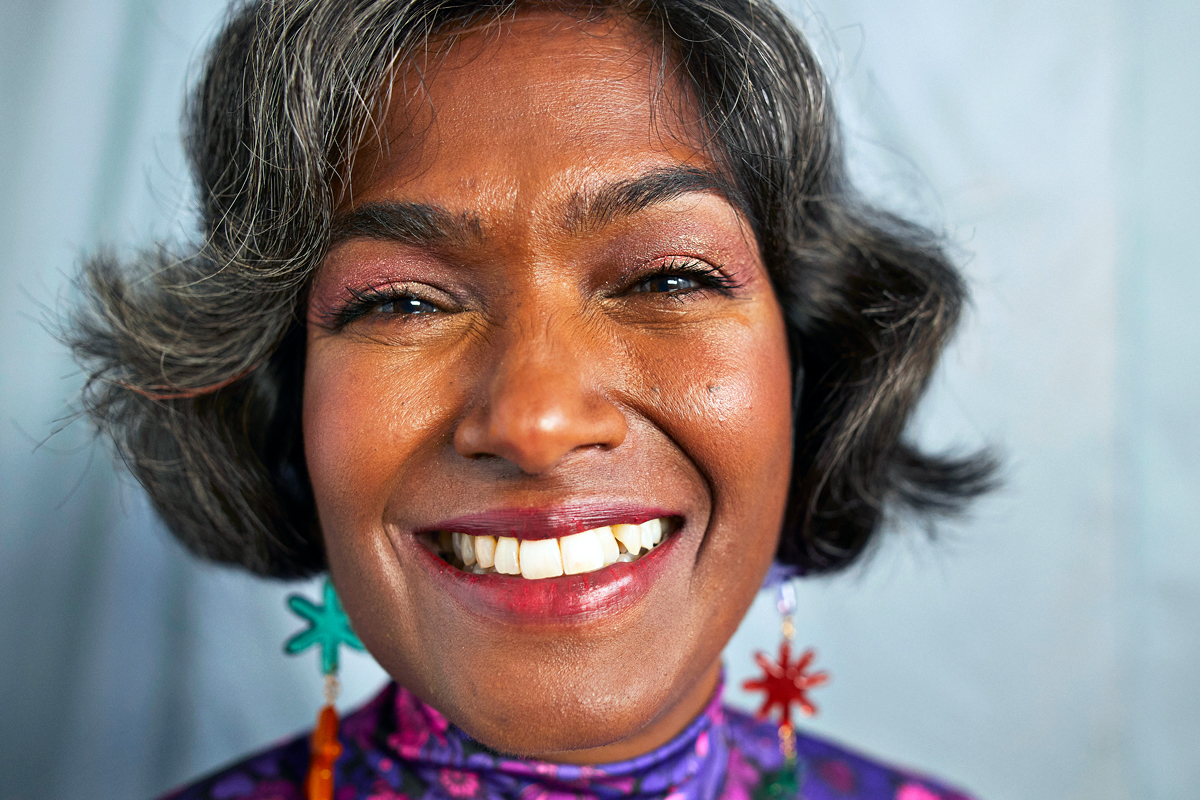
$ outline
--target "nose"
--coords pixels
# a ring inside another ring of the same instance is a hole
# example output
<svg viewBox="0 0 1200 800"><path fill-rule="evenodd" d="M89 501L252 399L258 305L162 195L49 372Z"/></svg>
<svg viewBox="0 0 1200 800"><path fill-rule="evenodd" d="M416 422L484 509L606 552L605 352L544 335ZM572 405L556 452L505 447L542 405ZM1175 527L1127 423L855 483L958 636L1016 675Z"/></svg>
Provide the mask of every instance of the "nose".
<svg viewBox="0 0 1200 800"><path fill-rule="evenodd" d="M623 442L628 428L625 415L603 392L599 355L588 344L588 332L574 329L568 324L543 323L534 331L527 326L500 334L488 355L492 366L480 375L474 403L455 431L454 442L457 453L468 458L498 457L513 464L526 474L537 475L549 472L571 454L586 449L612 450Z"/></svg>

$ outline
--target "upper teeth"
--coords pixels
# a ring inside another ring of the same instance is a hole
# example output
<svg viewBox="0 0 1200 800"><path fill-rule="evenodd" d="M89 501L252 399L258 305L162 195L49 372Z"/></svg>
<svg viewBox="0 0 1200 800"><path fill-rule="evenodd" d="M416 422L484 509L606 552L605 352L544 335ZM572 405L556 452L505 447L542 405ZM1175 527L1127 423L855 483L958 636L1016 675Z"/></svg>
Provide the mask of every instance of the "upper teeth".
<svg viewBox="0 0 1200 800"><path fill-rule="evenodd" d="M438 541L443 551L451 550L461 564L475 573L498 573L536 579L591 572L608 566L618 561L632 561L661 542L666 528L666 520L660 517L638 525L621 524L603 527L554 539L522 540L511 537L478 536L456 532L439 534Z"/></svg>

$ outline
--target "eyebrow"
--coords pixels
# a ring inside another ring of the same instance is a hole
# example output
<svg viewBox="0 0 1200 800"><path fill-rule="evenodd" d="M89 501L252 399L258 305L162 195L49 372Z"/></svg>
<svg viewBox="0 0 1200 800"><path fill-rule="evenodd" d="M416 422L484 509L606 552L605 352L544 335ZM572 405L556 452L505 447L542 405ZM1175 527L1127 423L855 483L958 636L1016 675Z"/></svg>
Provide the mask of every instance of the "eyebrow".
<svg viewBox="0 0 1200 800"><path fill-rule="evenodd" d="M678 166L651 171L639 176L603 185L590 194L578 190L569 201L565 222L568 230L579 233L595 230L622 217L631 216L655 204L666 202L688 193L703 192L718 194L745 214L744 203L740 202L740 196L723 175L713 170L687 166Z"/></svg>
<svg viewBox="0 0 1200 800"><path fill-rule="evenodd" d="M592 191L578 190L569 198L563 223L569 232L578 234L599 229L619 218L631 216L649 207L690 193L703 192L718 194L745 215L745 205L727 179L716 171L688 166L679 166L654 170L635 177L607 183ZM423 247L479 245L485 240L485 233L479 214L475 212L454 213L436 204L396 201L366 203L334 219L331 235L331 246L354 237L399 242Z"/></svg>
<svg viewBox="0 0 1200 800"><path fill-rule="evenodd" d="M479 244L484 240L483 229L478 214L467 212L455 215L439 205L420 203L387 201L364 204L333 220L330 245L352 238L365 238L399 242L420 246Z"/></svg>

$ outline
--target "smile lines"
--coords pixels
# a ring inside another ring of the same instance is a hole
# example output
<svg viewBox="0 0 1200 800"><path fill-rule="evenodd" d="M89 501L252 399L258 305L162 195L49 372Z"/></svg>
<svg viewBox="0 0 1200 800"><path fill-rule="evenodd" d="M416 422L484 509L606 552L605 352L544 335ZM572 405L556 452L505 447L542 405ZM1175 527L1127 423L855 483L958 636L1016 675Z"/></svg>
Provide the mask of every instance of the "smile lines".
<svg viewBox="0 0 1200 800"><path fill-rule="evenodd" d="M635 561L660 543L668 533L669 518L657 518L637 525L623 524L602 527L558 538L531 540L441 531L431 537L435 550L442 558L460 569L477 574L519 575L527 579L540 579L587 573L602 569L614 563Z"/></svg>

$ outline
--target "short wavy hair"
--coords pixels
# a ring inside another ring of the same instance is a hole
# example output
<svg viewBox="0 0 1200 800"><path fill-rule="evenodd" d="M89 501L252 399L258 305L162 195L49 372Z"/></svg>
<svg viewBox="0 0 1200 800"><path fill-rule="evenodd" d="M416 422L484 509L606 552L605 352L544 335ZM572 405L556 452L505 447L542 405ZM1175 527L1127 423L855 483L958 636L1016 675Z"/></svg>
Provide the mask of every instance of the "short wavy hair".
<svg viewBox="0 0 1200 800"><path fill-rule="evenodd" d="M199 196L200 234L188 248L159 247L128 263L103 252L84 261L79 282L82 298L69 322L67 340L88 375L81 404L136 477L175 536L197 555L269 576L298 577L325 570L325 555L304 457L301 417L305 340L302 304L311 277L325 255L350 160L378 124L398 63L472 25L519 13L536 2L436 0L262 0L235 5L208 53L205 68L186 109L186 146ZM994 464L986 453L959 458L924 454L904 438L905 425L965 304L965 288L937 235L865 203L848 181L829 87L807 42L781 11L765 0L636 0L564 2L552 7L589 18L621 13L636 22L699 106L710 153L729 175L786 314L796 389L791 487L777 559L808 573L838 570L861 555L889 512L954 513L988 487Z"/></svg>

